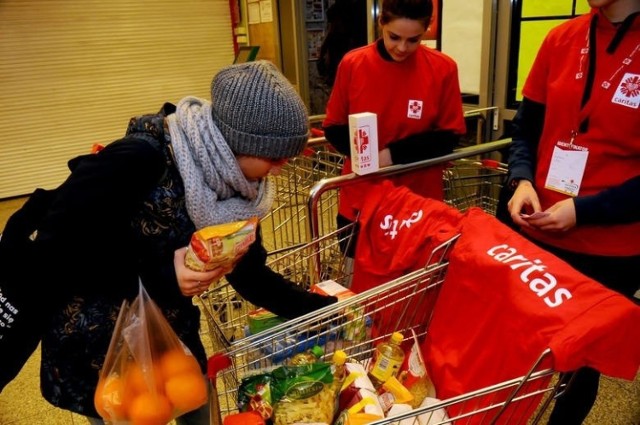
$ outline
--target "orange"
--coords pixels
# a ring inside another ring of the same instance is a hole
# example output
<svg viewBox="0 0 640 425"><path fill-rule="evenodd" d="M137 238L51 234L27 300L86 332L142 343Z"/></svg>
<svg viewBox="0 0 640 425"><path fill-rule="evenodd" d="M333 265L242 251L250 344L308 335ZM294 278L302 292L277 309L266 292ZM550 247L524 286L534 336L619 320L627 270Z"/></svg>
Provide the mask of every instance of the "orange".
<svg viewBox="0 0 640 425"><path fill-rule="evenodd" d="M139 393L151 390L148 386L150 384L145 377L145 373L140 365L136 362L131 362L127 364L127 368L125 374L125 384L128 396L134 396ZM156 389L159 391L163 391L164 384L159 367L152 367L151 370L147 371L155 384Z"/></svg>
<svg viewBox="0 0 640 425"><path fill-rule="evenodd" d="M110 374L105 378L99 380L94 397L94 404L101 417L108 420L126 419L127 401L125 394L123 381L118 374Z"/></svg>
<svg viewBox="0 0 640 425"><path fill-rule="evenodd" d="M182 413L193 410L203 405L207 402L208 396L206 381L202 374L198 373L183 373L185 374L174 375L166 381L165 390L166 395L175 409Z"/></svg>
<svg viewBox="0 0 640 425"><path fill-rule="evenodd" d="M172 411L169 400L163 394L153 394L149 392L143 392L136 396L131 402L128 410L129 418L131 425L166 425L172 418Z"/></svg>
<svg viewBox="0 0 640 425"><path fill-rule="evenodd" d="M199 364L193 356L185 353L182 348L179 348L170 350L163 354L160 360L160 368L163 378L167 381L173 376L189 372L194 373L202 374Z"/></svg>

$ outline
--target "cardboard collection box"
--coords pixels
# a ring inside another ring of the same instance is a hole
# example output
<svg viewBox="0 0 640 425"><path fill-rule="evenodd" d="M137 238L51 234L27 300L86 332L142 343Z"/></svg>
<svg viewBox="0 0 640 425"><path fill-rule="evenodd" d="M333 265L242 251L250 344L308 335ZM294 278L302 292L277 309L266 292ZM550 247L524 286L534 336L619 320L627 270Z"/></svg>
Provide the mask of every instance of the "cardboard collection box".
<svg viewBox="0 0 640 425"><path fill-rule="evenodd" d="M379 169L378 148L377 116L375 113L363 112L349 115L349 129L351 141L350 147L351 151L352 171L358 175L362 175L374 172Z"/></svg>

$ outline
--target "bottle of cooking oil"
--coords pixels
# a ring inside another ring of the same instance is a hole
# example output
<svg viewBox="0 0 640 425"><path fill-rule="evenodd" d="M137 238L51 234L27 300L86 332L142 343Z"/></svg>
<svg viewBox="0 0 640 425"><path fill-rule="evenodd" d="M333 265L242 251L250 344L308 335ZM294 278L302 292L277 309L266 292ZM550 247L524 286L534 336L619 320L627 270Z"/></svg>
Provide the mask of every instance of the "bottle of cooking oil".
<svg viewBox="0 0 640 425"><path fill-rule="evenodd" d="M393 376L397 376L399 370L404 360L405 355L403 350L400 345L404 337L400 332L394 332L391 336L388 341L382 343L377 346L373 356L372 365L368 373L369 378L376 389L379 389L383 383Z"/></svg>
<svg viewBox="0 0 640 425"><path fill-rule="evenodd" d="M301 365L315 363L324 355L324 351L322 347L316 345L302 353L299 353L293 356L290 361L290 365Z"/></svg>

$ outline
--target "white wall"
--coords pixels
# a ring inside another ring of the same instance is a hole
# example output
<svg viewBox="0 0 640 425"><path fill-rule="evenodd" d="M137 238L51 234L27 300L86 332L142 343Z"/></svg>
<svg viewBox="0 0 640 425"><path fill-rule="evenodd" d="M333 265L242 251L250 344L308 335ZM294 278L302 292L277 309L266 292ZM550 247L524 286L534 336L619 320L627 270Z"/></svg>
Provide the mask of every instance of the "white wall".
<svg viewBox="0 0 640 425"><path fill-rule="evenodd" d="M462 93L476 94L480 93L482 27L484 0L441 0L443 4L442 21L442 51L450 56L458 63L461 89Z"/></svg>

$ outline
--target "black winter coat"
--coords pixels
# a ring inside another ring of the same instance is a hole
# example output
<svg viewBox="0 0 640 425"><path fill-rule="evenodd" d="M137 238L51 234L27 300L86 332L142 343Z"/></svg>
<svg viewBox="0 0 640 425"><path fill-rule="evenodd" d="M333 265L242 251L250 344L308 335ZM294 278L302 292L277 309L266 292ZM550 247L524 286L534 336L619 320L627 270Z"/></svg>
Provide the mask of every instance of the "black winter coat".
<svg viewBox="0 0 640 425"><path fill-rule="evenodd" d="M191 299L180 294L173 264L174 250L187 245L195 228L186 211L183 184L170 152L169 132L164 129L164 117L176 109L167 103L160 114L143 116L132 119L125 137L106 146L100 153L83 156L70 162L71 175L57 190L55 199L39 230L34 247L39 279L46 279L49 285L60 285L50 303L55 306L52 321L45 331L42 340L41 388L44 397L54 405L83 415L98 416L93 406L93 396L122 300L136 298L139 278L152 299L159 305L173 329L199 360L204 371L207 356L199 337L200 312ZM335 302L335 298L310 294L265 266L266 252L259 237L227 279L243 297L284 317L292 318Z"/></svg>

